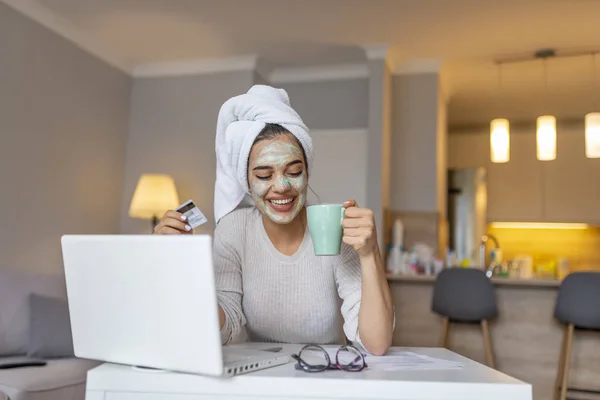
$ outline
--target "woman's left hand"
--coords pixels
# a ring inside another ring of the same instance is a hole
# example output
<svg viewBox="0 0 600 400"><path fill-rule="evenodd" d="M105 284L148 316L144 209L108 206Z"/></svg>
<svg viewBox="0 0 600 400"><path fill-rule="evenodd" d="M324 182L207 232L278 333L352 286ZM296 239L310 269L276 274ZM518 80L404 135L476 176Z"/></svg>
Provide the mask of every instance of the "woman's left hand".
<svg viewBox="0 0 600 400"><path fill-rule="evenodd" d="M342 223L343 231L343 242L354 247L360 256L367 256L373 254L378 251L377 235L376 226L372 210L365 208L360 208L354 199L350 199L343 204L345 211L345 215Z"/></svg>

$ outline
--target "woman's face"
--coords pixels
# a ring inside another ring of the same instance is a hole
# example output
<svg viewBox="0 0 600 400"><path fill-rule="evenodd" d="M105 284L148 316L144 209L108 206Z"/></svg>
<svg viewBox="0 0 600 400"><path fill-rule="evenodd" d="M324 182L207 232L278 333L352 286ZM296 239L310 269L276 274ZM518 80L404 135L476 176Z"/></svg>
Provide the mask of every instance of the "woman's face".
<svg viewBox="0 0 600 400"><path fill-rule="evenodd" d="M263 140L255 143L251 151L249 161L249 183L251 194L258 209L275 223L284 224L291 223L305 204L307 191L308 179L303 154L301 149L293 137L289 135L281 135L271 140Z"/></svg>

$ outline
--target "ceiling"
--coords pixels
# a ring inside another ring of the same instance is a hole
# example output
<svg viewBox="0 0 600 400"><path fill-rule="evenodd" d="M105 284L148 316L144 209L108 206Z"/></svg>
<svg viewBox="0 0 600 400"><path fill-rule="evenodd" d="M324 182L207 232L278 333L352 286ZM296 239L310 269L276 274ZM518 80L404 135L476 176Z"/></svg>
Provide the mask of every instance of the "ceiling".
<svg viewBox="0 0 600 400"><path fill-rule="evenodd" d="M38 4L50 11L81 34L108 49L116 56L132 65L157 62L250 55L258 55L272 65L278 67L365 62L363 46L388 44L392 64L415 59L443 59L443 72L450 96L449 121L454 125L485 123L497 114L504 114L513 119L534 119L539 113L550 112L562 118L580 118L593 107L594 99L600 100L600 91L593 87L592 56L548 59L547 64L547 85L544 85L543 63L539 60L503 65L501 87L498 78L498 67L492 62L497 58L517 56L529 57L539 48L553 47L559 51L600 50L600 37L597 26L600 13L600 0L272 0L16 0ZM598 84L600 90L600 54L596 59Z"/></svg>

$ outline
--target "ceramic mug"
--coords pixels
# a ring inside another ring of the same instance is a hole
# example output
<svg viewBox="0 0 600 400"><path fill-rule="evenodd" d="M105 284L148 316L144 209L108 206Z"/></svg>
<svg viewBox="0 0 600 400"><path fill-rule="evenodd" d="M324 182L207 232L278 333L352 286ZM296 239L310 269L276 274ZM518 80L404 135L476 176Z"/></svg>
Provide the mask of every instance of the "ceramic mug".
<svg viewBox="0 0 600 400"><path fill-rule="evenodd" d="M340 254L343 232L342 224L345 209L342 204L324 204L320 205L315 205L307 207L307 216L309 233L312 239L315 255L323 256L336 255Z"/></svg>

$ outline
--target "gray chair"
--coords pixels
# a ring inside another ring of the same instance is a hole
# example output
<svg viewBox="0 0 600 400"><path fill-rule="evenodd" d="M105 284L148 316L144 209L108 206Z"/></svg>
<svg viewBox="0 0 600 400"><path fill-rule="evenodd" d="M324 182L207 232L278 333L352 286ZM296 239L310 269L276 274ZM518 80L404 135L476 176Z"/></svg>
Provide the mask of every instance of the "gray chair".
<svg viewBox="0 0 600 400"><path fill-rule="evenodd" d="M498 315L498 311L494 287L488 278L482 270L473 268L457 268L444 269L437 277L435 282L431 310L443 317L443 326L440 346L448 349L449 343L448 337L451 323L477 323L481 325L487 363L491 368L495 368L495 360L489 328L488 321Z"/></svg>
<svg viewBox="0 0 600 400"><path fill-rule="evenodd" d="M557 297L554 316L560 322L565 325L555 383L554 398L566 399L567 391L593 393L600 394L599 390L568 388L568 382L573 338L575 329L588 330L600 330L600 272L576 272L568 275L563 281L560 286Z"/></svg>

